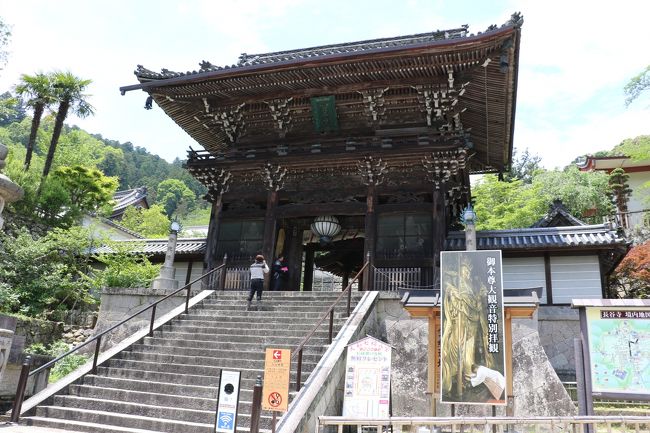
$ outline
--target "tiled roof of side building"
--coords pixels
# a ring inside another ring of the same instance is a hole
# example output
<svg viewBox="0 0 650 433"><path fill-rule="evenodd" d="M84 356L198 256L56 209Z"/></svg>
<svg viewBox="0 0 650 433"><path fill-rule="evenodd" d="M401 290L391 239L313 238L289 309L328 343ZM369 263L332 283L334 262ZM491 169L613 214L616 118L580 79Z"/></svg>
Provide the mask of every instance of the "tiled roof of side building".
<svg viewBox="0 0 650 433"><path fill-rule="evenodd" d="M115 241L118 242L131 243L133 246L132 252L150 255L159 255L164 256L167 249L168 239L142 239L144 240L132 241ZM177 240L176 251L176 255L205 254L206 238L181 238ZM92 251L95 253L112 253L113 251L107 246L103 246Z"/></svg>
<svg viewBox="0 0 650 433"><path fill-rule="evenodd" d="M477 249L492 249L513 250L532 249L581 248L626 246L627 242L608 224L573 226L565 227L543 227L507 230L481 231L477 232ZM465 250L465 232L450 232L447 237L446 248L450 250Z"/></svg>

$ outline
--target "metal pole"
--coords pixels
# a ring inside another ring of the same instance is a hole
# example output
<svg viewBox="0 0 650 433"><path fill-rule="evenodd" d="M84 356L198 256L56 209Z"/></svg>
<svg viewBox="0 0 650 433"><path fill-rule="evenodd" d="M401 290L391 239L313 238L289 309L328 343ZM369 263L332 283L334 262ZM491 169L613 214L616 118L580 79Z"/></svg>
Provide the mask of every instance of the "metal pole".
<svg viewBox="0 0 650 433"><path fill-rule="evenodd" d="M296 374L296 392L300 391L301 385L301 377L302 363L302 359L303 349L301 348L298 353L297 371Z"/></svg>
<svg viewBox="0 0 650 433"><path fill-rule="evenodd" d="M10 421L13 423L17 423L19 421L22 404L24 400L27 383L29 377L29 373L31 366L31 356L26 356L23 362L20 375L13 407Z"/></svg>
<svg viewBox="0 0 650 433"><path fill-rule="evenodd" d="M155 319L156 311L157 304L154 304L152 308L149 330L149 337L153 337L154 323Z"/></svg>
<svg viewBox="0 0 650 433"><path fill-rule="evenodd" d="M334 309L332 308L331 312L330 310L329 324L329 328L328 343L331 344L332 342L333 333L334 315Z"/></svg>
<svg viewBox="0 0 650 433"><path fill-rule="evenodd" d="M99 336L96 341L96 343L93 361L92 374L96 374L97 372L97 364L100 351L101 341L101 336Z"/></svg>
<svg viewBox="0 0 650 433"><path fill-rule="evenodd" d="M272 433L276 433L276 411L273 411L272 414Z"/></svg>
<svg viewBox="0 0 650 433"><path fill-rule="evenodd" d="M261 412L262 388L262 376L258 375L256 379L253 391L252 403L251 416L250 433L259 433L259 423Z"/></svg>
<svg viewBox="0 0 650 433"><path fill-rule="evenodd" d="M220 287L222 291L225 290L227 273L227 254L224 254L223 262L223 266L221 270L220 271Z"/></svg>

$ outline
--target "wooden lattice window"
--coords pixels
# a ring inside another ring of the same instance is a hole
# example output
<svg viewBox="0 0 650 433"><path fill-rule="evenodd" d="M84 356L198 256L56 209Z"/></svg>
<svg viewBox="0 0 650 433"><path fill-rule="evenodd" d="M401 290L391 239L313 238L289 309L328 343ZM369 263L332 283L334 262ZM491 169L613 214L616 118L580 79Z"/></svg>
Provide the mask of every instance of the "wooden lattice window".
<svg viewBox="0 0 650 433"><path fill-rule="evenodd" d="M432 217L430 213L401 213L399 214L391 214L379 215L378 219L377 234L377 258L428 258L432 257Z"/></svg>

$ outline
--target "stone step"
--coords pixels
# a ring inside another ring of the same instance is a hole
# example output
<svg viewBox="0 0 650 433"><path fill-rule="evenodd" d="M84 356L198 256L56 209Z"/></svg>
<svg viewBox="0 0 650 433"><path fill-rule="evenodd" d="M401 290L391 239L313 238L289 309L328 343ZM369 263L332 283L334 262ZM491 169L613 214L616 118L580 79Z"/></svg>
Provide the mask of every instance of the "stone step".
<svg viewBox="0 0 650 433"><path fill-rule="evenodd" d="M107 366L113 371L118 370L134 371L138 372L143 371L154 374L163 374L196 375L203 377L207 377L218 378L222 368L210 364L210 366L185 364L161 364L150 361L144 361L117 359L110 359ZM237 366L233 368L224 368L241 371L243 377L249 378L263 375L263 368L245 368L241 366ZM308 377L314 365L312 364L303 364L302 369L302 381L304 382ZM291 384L295 381L296 371L290 371L290 380Z"/></svg>
<svg viewBox="0 0 650 433"><path fill-rule="evenodd" d="M70 395L84 398L88 398L119 401L159 406L166 406L202 410L214 410L217 406L217 390L215 386L214 391L214 398L200 397L195 396L189 397L171 393L163 393L157 392L160 387L156 382L149 382L151 391L143 391L129 388L123 389L84 385L71 385L69 391ZM250 413L250 401L252 397L252 391L248 391L248 410ZM55 396L54 405L60 405L57 399L63 396ZM240 394L240 403L246 399Z"/></svg>
<svg viewBox="0 0 650 433"><path fill-rule="evenodd" d="M119 427L102 424L62 419L35 417L29 417L21 419L21 424L25 424L29 426L57 429L61 430L61 433L72 431L92 433L160 433L161 432L150 430L145 430L137 428Z"/></svg>
<svg viewBox="0 0 650 433"><path fill-rule="evenodd" d="M175 331L181 327L179 326L172 329L154 332L154 337L145 337L161 340L188 340L200 342L237 341L245 341L257 339L278 339L282 341L290 341L291 337L300 340L305 337L311 328L302 330L280 329L265 330L265 333L252 333L253 329L237 328L217 328L209 330L211 332L199 332L202 328L185 328L181 331ZM327 326L321 326L314 334L313 338L320 339L326 339L328 336L328 330ZM334 328L334 337L339 329ZM297 335L301 337L294 337Z"/></svg>
<svg viewBox="0 0 650 433"><path fill-rule="evenodd" d="M178 354L168 354L130 351L124 352L118 355L121 359L127 360L146 361L157 363L189 365L217 366L222 368L235 369L243 368L264 370L264 360L262 356L257 359L249 359L244 356L237 358L232 358L197 356L190 356ZM320 355L313 355L309 353L303 353L303 366L308 365L315 365L320 358Z"/></svg>
<svg viewBox="0 0 650 433"><path fill-rule="evenodd" d="M38 406L36 413L36 417L45 418L55 418L79 422L91 423L136 429L148 430L157 432L180 433L213 433L213 423L208 423L204 424L191 421L184 421L153 417L145 415L136 415L127 413L104 411L97 409L86 409L70 407Z"/></svg>
<svg viewBox="0 0 650 433"><path fill-rule="evenodd" d="M290 308L299 308L311 306L317 306L321 307L321 311L324 311L335 302L336 298L327 299L313 298L296 299L292 298L284 298L280 299L264 297L262 303L263 306L267 300L269 305L274 307L283 306ZM240 298L226 299L206 299L200 304L200 308L226 307L237 307L246 306L247 300L247 295ZM347 298L344 297L338 302L337 307L343 306L347 306ZM355 305L361 299L353 297L350 304ZM251 304L255 305L255 298Z"/></svg>
<svg viewBox="0 0 650 433"><path fill-rule="evenodd" d="M271 345L278 345L294 347L298 345L303 339L306 334L300 334L300 336L295 336L288 333L283 335L279 335L275 332L271 335L245 335L241 329L242 334L211 334L211 338L200 340L192 339L193 334L187 334L183 337L173 335L168 332L164 333L163 337L145 337L144 344L151 345L182 347L192 348L225 349L237 345L256 345L262 347L267 347ZM329 344L327 332L323 331L309 339L310 345L315 346L320 346Z"/></svg>
<svg viewBox="0 0 650 433"><path fill-rule="evenodd" d="M263 321L267 323L287 323L291 322L298 323L314 323L320 319L323 313L319 312L279 312L273 315L268 311L236 311L236 310L225 312L222 314L212 314L208 311L204 310L197 310L183 316L180 320L197 320L219 322L225 323L228 322L258 322ZM345 316L336 312L335 318L342 318Z"/></svg>
<svg viewBox="0 0 650 433"><path fill-rule="evenodd" d="M132 350L137 352L162 354L171 355L181 355L193 357L209 357L215 359L239 359L256 360L265 360L265 348L261 345L254 345L247 343L221 343L217 349L206 347L183 347L163 345L141 344L135 344L131 346ZM311 344L306 346L302 354L316 355L320 358L325 351L327 346ZM292 349L282 345L273 345L273 349Z"/></svg>
<svg viewBox="0 0 650 433"><path fill-rule="evenodd" d="M172 324L165 325L160 332L170 331L181 332L194 332L211 333L230 329L243 330L254 332L269 333L263 331L299 331L306 334L313 329L318 320L308 321L304 323L288 322L284 323L280 322L264 321L255 322L247 321L236 321L222 322L206 320L192 320L186 319ZM339 328L344 324L346 319L335 319L334 322L335 327ZM328 329L329 324L329 320L325 319L319 328Z"/></svg>
<svg viewBox="0 0 650 433"><path fill-rule="evenodd" d="M174 383L180 383L188 385L211 386L218 386L219 376L210 376L191 374L168 373L127 368L103 367L99 367L97 375L106 378L117 378L141 380L153 382ZM255 376L255 370L250 370L251 382ZM242 382L244 379L244 372L242 372Z"/></svg>
<svg viewBox="0 0 650 433"><path fill-rule="evenodd" d="M217 390L216 386L202 386L173 383L154 382L135 379L128 379L105 377L94 375L87 375L83 380L83 384L89 386L146 392L175 395L185 397L210 398L216 398L217 394Z"/></svg>

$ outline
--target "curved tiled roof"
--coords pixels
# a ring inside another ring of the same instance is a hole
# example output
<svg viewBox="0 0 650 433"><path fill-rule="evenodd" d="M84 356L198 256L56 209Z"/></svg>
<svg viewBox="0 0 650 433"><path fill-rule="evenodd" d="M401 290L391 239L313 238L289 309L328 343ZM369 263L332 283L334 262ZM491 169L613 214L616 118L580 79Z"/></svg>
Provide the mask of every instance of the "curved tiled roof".
<svg viewBox="0 0 650 433"><path fill-rule="evenodd" d="M200 69L186 72L177 72L164 68L159 72L154 72L139 64L134 72L141 82L152 80L162 80L187 76L193 76L226 70L244 69L251 66L268 65L273 65L303 60L310 60L342 55L351 55L383 50L411 48L443 41L474 37L474 34L468 34L468 26L464 25L458 28L411 35L392 37L337 44L259 54L241 54L237 64L221 66L214 65L208 61L199 62ZM501 26L492 25L484 33L478 32L477 36L488 34L509 26L520 27L524 21L520 13L514 13L510 19ZM131 89L124 88L122 91Z"/></svg>
<svg viewBox="0 0 650 433"><path fill-rule="evenodd" d="M134 246L132 250L133 253L137 253L151 255L165 255L167 248L168 239L142 239L144 240L132 241L115 241L118 242L130 243ZM206 238L181 238L177 240L176 251L176 255L204 254L206 245ZM94 250L93 253L111 253L113 252L109 246L103 246Z"/></svg>

